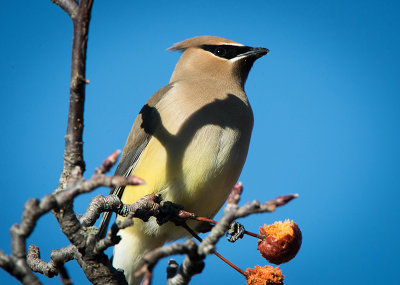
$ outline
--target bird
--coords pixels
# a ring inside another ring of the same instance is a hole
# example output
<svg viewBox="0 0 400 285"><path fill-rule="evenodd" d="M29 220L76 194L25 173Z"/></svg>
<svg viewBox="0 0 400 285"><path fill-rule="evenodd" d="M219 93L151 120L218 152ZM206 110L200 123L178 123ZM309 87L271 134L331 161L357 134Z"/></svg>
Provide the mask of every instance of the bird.
<svg viewBox="0 0 400 285"><path fill-rule="evenodd" d="M112 189L111 193L120 197L123 203L133 204L147 194L159 194L163 199L183 206L185 210L200 216L211 218L215 216L226 200L232 188L238 180L247 157L254 121L253 112L244 89L249 72L256 60L270 52L265 48L247 46L221 37L211 36L197 36L175 44L168 49L172 51L180 51L182 55L176 65L168 85L161 88L147 101L136 118L128 137L115 173L124 176L134 175L143 179L147 183L143 185ZM146 222L135 218L133 226L120 230L121 241L115 245L113 253L113 266L118 269L122 269L129 284L133 285L141 283L141 277L135 276L135 272L143 265L142 258L146 253L171 241L187 236L187 231L169 222L159 226L154 218ZM110 213L106 212L101 219L100 232L104 234L110 220ZM194 220L187 224L195 229L199 226ZM124 219L118 215L117 220Z"/></svg>

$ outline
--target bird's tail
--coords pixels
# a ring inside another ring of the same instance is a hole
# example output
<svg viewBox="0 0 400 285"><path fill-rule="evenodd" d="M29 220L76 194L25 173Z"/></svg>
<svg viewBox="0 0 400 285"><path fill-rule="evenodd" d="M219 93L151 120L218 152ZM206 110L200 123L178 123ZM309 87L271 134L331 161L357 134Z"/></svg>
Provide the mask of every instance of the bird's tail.
<svg viewBox="0 0 400 285"><path fill-rule="evenodd" d="M141 283L142 277L136 277L135 272L140 269L143 264L142 259L145 254L154 249L163 245L165 241L158 238L145 235L137 231L132 230L132 228L128 228L118 232L122 239L114 248L113 259L113 265L115 268L124 270L124 274L127 280L129 285L137 285Z"/></svg>

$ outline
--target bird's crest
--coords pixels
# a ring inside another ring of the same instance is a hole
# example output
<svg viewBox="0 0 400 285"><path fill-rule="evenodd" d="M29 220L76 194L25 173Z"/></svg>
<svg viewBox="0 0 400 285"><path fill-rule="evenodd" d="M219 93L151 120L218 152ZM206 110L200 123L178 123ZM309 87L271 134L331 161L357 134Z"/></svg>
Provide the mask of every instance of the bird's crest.
<svg viewBox="0 0 400 285"><path fill-rule="evenodd" d="M188 48L193 47L199 47L203 45L219 45L223 44L236 45L242 46L242 44L226 39L221 37L211 36L198 36L180 42L175 44L167 50L174 51L184 51Z"/></svg>

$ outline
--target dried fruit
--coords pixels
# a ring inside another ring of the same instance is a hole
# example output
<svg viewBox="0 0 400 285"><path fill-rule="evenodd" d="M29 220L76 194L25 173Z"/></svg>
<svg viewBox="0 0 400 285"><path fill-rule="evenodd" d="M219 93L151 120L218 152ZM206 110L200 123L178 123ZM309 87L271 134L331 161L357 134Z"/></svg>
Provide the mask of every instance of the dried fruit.
<svg viewBox="0 0 400 285"><path fill-rule="evenodd" d="M263 267L257 265L254 269L247 268L249 269L246 270L247 278L246 276L247 285L282 285L283 283L284 277L282 274L281 270L279 270L279 267L275 268L273 266L267 265Z"/></svg>
<svg viewBox="0 0 400 285"><path fill-rule="evenodd" d="M259 229L260 235L264 237L264 238L258 241L258 249L263 257L267 259L271 263L278 265L289 261L295 257L300 248L302 240L302 235L300 230L296 223L292 222L294 221L285 220L285 222L279 221L271 225L265 225Z"/></svg>

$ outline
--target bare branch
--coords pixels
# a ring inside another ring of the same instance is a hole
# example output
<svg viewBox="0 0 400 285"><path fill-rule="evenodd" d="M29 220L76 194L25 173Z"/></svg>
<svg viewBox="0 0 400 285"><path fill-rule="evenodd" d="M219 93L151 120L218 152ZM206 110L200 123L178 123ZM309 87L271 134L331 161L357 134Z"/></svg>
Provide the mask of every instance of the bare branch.
<svg viewBox="0 0 400 285"><path fill-rule="evenodd" d="M54 3L60 7L73 19L76 17L78 10L78 5L75 1L71 0L50 0Z"/></svg>
<svg viewBox="0 0 400 285"><path fill-rule="evenodd" d="M175 223L180 224L192 234L192 236L200 241L199 247L189 243L181 244L175 244L158 248L146 254L143 259L145 264L137 273L138 276L143 275L144 279L143 284L151 284L152 276L152 270L156 263L162 258L175 254L187 254L181 266L178 266L175 261L170 261L167 271L168 276L167 285L179 285L188 284L192 276L201 272L204 266L204 259L206 255L214 253L223 260L246 277L246 272L236 266L215 251L215 245L219 240L231 227L234 220L243 217L256 213L271 212L275 210L277 206L282 206L298 196L297 194L285 195L261 204L257 201L245 204L243 207L239 207L237 203L239 202L243 189L242 183L237 183L233 188L231 194L228 199L228 203L224 210L224 214L218 222L202 217L198 217L193 213L187 212L183 210L175 211L177 216L169 215L169 219ZM184 222L189 219L195 219L204 222L208 222L215 225L208 236L203 240L191 229ZM244 227L241 232L244 233Z"/></svg>
<svg viewBox="0 0 400 285"><path fill-rule="evenodd" d="M72 171L78 165L82 170L82 174L85 170L85 163L83 157L83 141L82 141L84 122L84 117L85 85L89 82L86 78L86 61L88 34L93 0L81 0L78 9L74 8L74 1L58 0L54 2L61 6L71 17L73 21L73 37L72 52L71 69L70 92L70 97L68 118L67 131L65 138L64 163L64 167L60 179L58 190L65 189Z"/></svg>
<svg viewBox="0 0 400 285"><path fill-rule="evenodd" d="M37 246L31 245L30 245L28 250L27 259L27 263L30 268L35 272L38 272L43 274L50 278L51 278L57 275L58 273L57 269L53 262L46 262L42 260L41 260L39 248Z"/></svg>
<svg viewBox="0 0 400 285"><path fill-rule="evenodd" d="M0 266L5 270L11 275L17 279L22 283L27 285L31 284L36 285L42 284L34 274L33 274L31 270L26 263L25 258L19 258L14 255L7 256L4 252L0 250Z"/></svg>
<svg viewBox="0 0 400 285"><path fill-rule="evenodd" d="M273 212L277 207L282 206L298 196L297 194L292 194L278 197L265 203L260 205L259 201L255 201L248 203L241 207L236 204L239 200L243 189L242 185L238 183L234 187L230 196L228 199L228 203L224 210L224 213L220 220L212 229L209 235L200 243L199 248L199 254L209 254L215 251L215 246L218 241L228 230L230 228L233 221L239 218L242 218L252 214L258 213ZM234 196L236 198L231 198Z"/></svg>
<svg viewBox="0 0 400 285"><path fill-rule="evenodd" d="M51 259L54 263L56 267L59 274L61 280L64 285L68 285L72 284L72 280L71 280L67 271L64 265L67 262L74 259L74 255L76 251L76 249L73 245L69 245L69 246L59 249L53 250L51 253Z"/></svg>
<svg viewBox="0 0 400 285"><path fill-rule="evenodd" d="M6 270L27 284L39 284L37 279L28 268L31 267L33 271L42 273L49 277L59 275L64 284L71 284L70 278L63 264L75 258L90 282L98 284L125 284L126 281L122 273L115 270L108 259L104 254L104 250L118 243L120 238L117 234L118 230L132 225L134 217L146 221L153 215L160 224L169 221L185 226L186 219L198 219L216 224L205 239L201 240L194 231L187 227L190 233L201 241L198 247L191 241L184 244L177 244L157 249L145 256L146 266L139 272L145 276L145 284L150 284L152 277L152 269L159 259L174 254L187 254L184 262L174 272L171 264L168 283L173 285L188 284L192 276L199 273L203 270L205 256L212 253L219 255L214 249L217 242L231 226L233 220L255 213L270 212L296 198L297 194L282 196L262 204L257 201L248 203L241 207L237 205L243 188L239 183L232 189L232 193L224 210L224 214L219 222L199 217L192 213L183 211L181 206L167 201L161 201L161 196L153 194L143 197L134 204L125 204L115 195L104 197L100 195L93 198L85 213L79 219L73 211L72 202L77 196L91 191L101 186L116 187L141 184L145 181L133 176L127 177L106 177L103 172L110 169L116 159L115 153L106 159L89 180L85 180L80 176L80 172L72 172L74 183L64 190L51 195L46 195L42 200L32 199L26 202L20 225L15 225L11 228L12 242L12 255L8 256L0 251L0 265ZM59 224L63 232L71 243L70 246L52 252L50 262L41 261L39 249L30 245L26 259L25 247L26 239L32 232L38 219L44 214L52 210L57 212L60 217ZM98 240L98 230L91 227L99 217L101 213L106 211L111 211L127 218L123 221L113 225L107 236L103 239ZM62 211L67 207L70 211Z"/></svg>
<svg viewBox="0 0 400 285"><path fill-rule="evenodd" d="M90 192L101 186L115 187L140 184L144 181L134 176L125 178L120 176L110 177L105 176L102 172L109 170L116 161L116 152L108 158L103 163L89 180L85 180L80 176L80 172L72 172L74 183L64 190L53 194L44 196L42 200L35 199L31 199L26 202L22 216L20 225L17 224L13 225L10 231L12 237L11 242L11 248L12 254L9 256L0 251L0 266L25 284L41 284L31 270L42 273L49 277L59 274L64 284L70 284L71 282L63 265L70 260L75 259L82 265L87 276L92 276L90 280L95 280L99 278L93 272L93 266L103 269L103 273L98 275L102 277L107 276L103 284L116 284L127 282L117 274L104 253L94 249L96 246L96 238L97 230L91 233L88 228L82 225L72 209L72 202L78 195ZM46 262L40 259L39 247L31 246L26 254L26 240L31 234L39 218L50 211L58 213L60 227L72 245L59 250L53 250L50 262ZM64 211L65 208L71 209L68 211ZM97 255L98 259L92 258ZM122 207L126 213L125 207ZM101 245L96 247L100 249Z"/></svg>
<svg viewBox="0 0 400 285"><path fill-rule="evenodd" d="M193 276L202 272L205 266L204 260L206 256L200 256L197 251L197 246L190 250L183 261L181 266L179 266L175 276L171 277L167 279L167 285L173 285L188 284Z"/></svg>
<svg viewBox="0 0 400 285"><path fill-rule="evenodd" d="M121 238L120 236L117 236L117 234L119 230L120 229L116 223L114 223L111 227L111 228L106 237L105 238L100 240L96 245L94 251L95 253L99 253L103 252L108 248L113 246L120 242Z"/></svg>
<svg viewBox="0 0 400 285"><path fill-rule="evenodd" d="M203 270L204 266L204 260L205 256L200 256L197 252L197 246L193 240L187 240L184 244L178 243L173 244L155 249L144 256L143 261L144 259L145 265L137 272L137 276L144 275L144 279L142 284L151 284L152 274L152 270L159 260L165 257L178 254L187 254L187 255L181 266L174 272L170 272L170 277L167 284L173 285L182 284L188 284L192 276L199 273Z"/></svg>
<svg viewBox="0 0 400 285"><path fill-rule="evenodd" d="M125 204L115 195L110 195L106 197L99 195L93 198L87 210L84 214L80 219L82 224L86 226L92 226L99 217L102 212L114 212L122 216L126 217L128 216L142 219L143 221L147 221L151 216L155 216L159 213L161 197L159 195L151 194L139 199L135 204ZM136 179L130 179L130 177L122 178L127 180L127 182L136 182ZM138 184L130 183L126 185L136 185Z"/></svg>
<svg viewBox="0 0 400 285"><path fill-rule="evenodd" d="M280 196L274 199L261 204L257 201L250 202L239 208L235 214L235 219L242 218L248 216L252 214L259 213L273 212L278 207L286 205L289 202L294 199L298 197L298 194L287 194L289 195Z"/></svg>
<svg viewBox="0 0 400 285"><path fill-rule="evenodd" d="M95 170L95 173L98 174L103 174L108 172L114 166L118 159L121 152L121 150L117 150L106 158L103 162L101 166Z"/></svg>
<svg viewBox="0 0 400 285"><path fill-rule="evenodd" d="M238 204L239 201L242 193L243 191L243 186L241 182L237 182L232 189L227 201L228 204Z"/></svg>

